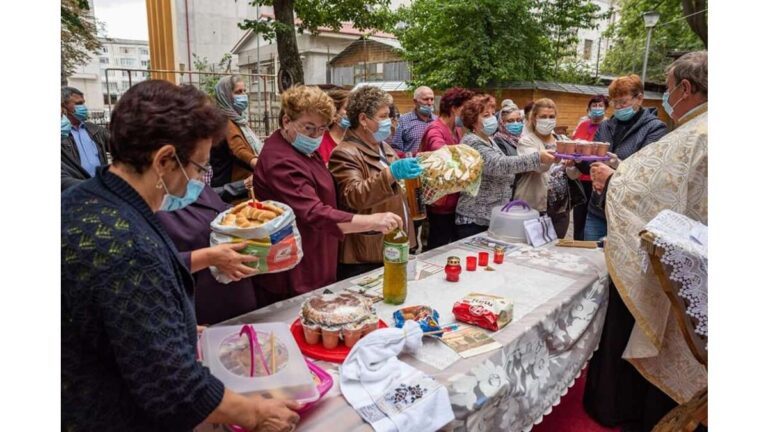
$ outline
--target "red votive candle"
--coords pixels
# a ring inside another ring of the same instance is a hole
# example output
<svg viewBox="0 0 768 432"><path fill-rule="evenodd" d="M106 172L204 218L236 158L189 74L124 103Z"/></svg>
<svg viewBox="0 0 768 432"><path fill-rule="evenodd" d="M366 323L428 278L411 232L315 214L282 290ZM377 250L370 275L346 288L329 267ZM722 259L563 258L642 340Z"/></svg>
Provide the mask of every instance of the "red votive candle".
<svg viewBox="0 0 768 432"><path fill-rule="evenodd" d="M488 265L489 256L489 252L480 252L478 253L479 259L479 264L482 268Z"/></svg>
<svg viewBox="0 0 768 432"><path fill-rule="evenodd" d="M477 267L477 257L473 256L467 256L466 259L466 270L469 271L475 271Z"/></svg>

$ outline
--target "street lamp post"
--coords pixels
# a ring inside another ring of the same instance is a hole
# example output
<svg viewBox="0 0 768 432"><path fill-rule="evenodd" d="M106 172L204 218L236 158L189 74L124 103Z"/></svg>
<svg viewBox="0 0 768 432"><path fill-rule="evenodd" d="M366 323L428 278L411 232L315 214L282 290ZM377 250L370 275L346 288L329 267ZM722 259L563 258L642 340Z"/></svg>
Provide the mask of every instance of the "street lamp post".
<svg viewBox="0 0 768 432"><path fill-rule="evenodd" d="M660 17L659 13L655 11L651 11L643 13L643 17L647 31L647 36L645 52L642 73L642 82L644 86L646 78L647 67L652 31L658 22Z"/></svg>

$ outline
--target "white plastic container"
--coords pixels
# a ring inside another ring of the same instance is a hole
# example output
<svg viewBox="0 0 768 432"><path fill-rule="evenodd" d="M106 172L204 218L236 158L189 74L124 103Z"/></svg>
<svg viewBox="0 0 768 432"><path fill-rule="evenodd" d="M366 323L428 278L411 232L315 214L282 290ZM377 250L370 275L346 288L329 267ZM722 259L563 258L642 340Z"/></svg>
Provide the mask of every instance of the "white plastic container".
<svg viewBox="0 0 768 432"><path fill-rule="evenodd" d="M527 243L524 222L528 220L539 218L539 213L536 209L531 209L525 201L521 200L514 200L504 206L493 207L492 211L488 235L493 238L503 241L508 242Z"/></svg>
<svg viewBox="0 0 768 432"><path fill-rule="evenodd" d="M304 404L316 401L320 395L311 373L291 333L288 325L284 323L259 323L247 325L212 327L205 329L200 340L203 364L210 368L212 374L221 380L227 388L241 394L259 394L263 396L278 399L292 399ZM243 329L249 325L256 337L251 339ZM274 334L275 359L273 364L272 342L269 337ZM251 351L251 340L258 340L258 347L254 346Z"/></svg>

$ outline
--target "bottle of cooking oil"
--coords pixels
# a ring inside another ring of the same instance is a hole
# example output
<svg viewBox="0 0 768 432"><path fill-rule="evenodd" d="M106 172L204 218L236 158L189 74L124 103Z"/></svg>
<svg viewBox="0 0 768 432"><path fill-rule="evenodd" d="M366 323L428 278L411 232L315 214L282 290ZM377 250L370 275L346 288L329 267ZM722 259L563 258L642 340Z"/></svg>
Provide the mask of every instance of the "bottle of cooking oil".
<svg viewBox="0 0 768 432"><path fill-rule="evenodd" d="M384 267L383 290L383 302L398 305L404 303L407 293L407 267L409 255L409 242L407 233L400 229L399 227L384 236L383 257Z"/></svg>

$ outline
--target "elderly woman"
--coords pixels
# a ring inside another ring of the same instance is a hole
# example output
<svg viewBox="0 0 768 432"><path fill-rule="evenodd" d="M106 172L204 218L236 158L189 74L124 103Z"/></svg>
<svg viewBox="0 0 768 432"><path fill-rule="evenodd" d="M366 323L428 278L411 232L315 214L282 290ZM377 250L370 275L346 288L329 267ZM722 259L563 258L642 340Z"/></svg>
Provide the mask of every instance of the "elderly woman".
<svg viewBox="0 0 768 432"><path fill-rule="evenodd" d="M601 123L593 140L612 144L608 150L615 155L620 161L627 158L646 146L657 141L667 133L667 126L648 110L642 107L643 97L643 84L637 75L622 76L613 81L609 87L609 94L614 111L614 115L611 119ZM601 198L599 192L591 195L587 210L584 232L584 240L598 240L607 235L607 224L604 211L596 204ZM583 173L589 172L588 164L583 163L578 166Z"/></svg>
<svg viewBox="0 0 768 432"><path fill-rule="evenodd" d="M325 91L333 101L336 113L332 122L328 130L324 133L322 142L318 151L326 165L330 159L330 155L333 150L343 139L350 125L349 120L346 115L346 106L349 94L349 90L339 89L332 89Z"/></svg>
<svg viewBox="0 0 768 432"><path fill-rule="evenodd" d="M462 130L461 111L463 106L474 94L470 91L457 86L446 91L441 97L439 109L439 118L428 126L422 139L420 151L434 151L446 145L459 144L463 135ZM456 229L455 215L459 197L459 192L444 197L427 207L427 214L429 222L428 249L433 249L455 241L459 239Z"/></svg>
<svg viewBox="0 0 768 432"><path fill-rule="evenodd" d="M517 155L517 146L521 136L524 127L523 116L523 111L518 108L511 100L507 105L503 106L498 115L499 124L499 128L493 138L506 155L511 156Z"/></svg>
<svg viewBox="0 0 768 432"><path fill-rule="evenodd" d="M231 182L243 180L250 176L257 162L262 146L262 142L248 125L248 99L244 82L240 76L228 76L220 79L215 87L215 101L221 111L228 120L224 139L211 149L211 163L213 170L213 176L210 186L219 187Z"/></svg>
<svg viewBox="0 0 768 432"><path fill-rule="evenodd" d="M578 140L593 141L596 133L600 125L605 119L605 110L608 105L608 98L603 95L597 95L588 100L587 111L587 118L580 123L573 134L572 138ZM587 214L587 205L580 205L573 208L573 212L574 230L573 235L575 240L584 240L584 230ZM579 179L585 194L586 201L589 202L592 191L592 183L589 173L586 169L585 172L581 172Z"/></svg>
<svg viewBox="0 0 768 432"><path fill-rule="evenodd" d="M570 213L572 200L566 170L567 164L543 164L538 170L528 173L521 177L515 188L515 198L525 200L533 208L537 210L542 214L547 214L552 220L558 238L564 238L567 232L570 220ZM553 100L547 98L543 98L534 102L530 112L527 127L527 132L520 140L518 144L518 151L519 155L533 154L546 150L555 150L557 140L565 137L560 137L553 132L557 121L557 109ZM568 172L568 177L577 178L578 174L576 168L572 167Z"/></svg>
<svg viewBox="0 0 768 432"><path fill-rule="evenodd" d="M521 156L506 156L492 137L499 127L495 112L495 99L487 93L475 96L464 104L462 111L462 122L468 130L460 142L472 147L480 153L483 159L483 168L481 184L477 195L474 197L467 193L461 192L457 207L456 221L459 238L467 237L487 230L493 207L506 204L512 199L512 188L517 174L538 170L542 166L547 166L554 161L554 156L545 150Z"/></svg>
<svg viewBox="0 0 768 432"><path fill-rule="evenodd" d="M398 159L393 149L383 141L391 134L389 108L392 101L391 96L377 87L362 86L350 94L347 110L351 125L345 140L332 152L329 168L336 182L340 206L348 211L363 214L390 212L407 221L406 227L412 247L416 244L414 227L407 214L406 196L397 181L415 178L421 173L421 168L416 158ZM366 233L345 236L341 248L339 278L348 278L382 266L383 235L370 235Z"/></svg>
<svg viewBox="0 0 768 432"><path fill-rule="evenodd" d="M189 270L155 215L156 211L178 209L195 200L202 189L200 179L208 160L212 141L221 135L227 123L205 94L190 86L179 87L166 81L150 80L134 85L124 94L112 113L111 127L113 165L99 168L95 177L62 194L61 272L62 276L62 359L62 428L67 430L190 431L201 422L239 424L251 431L269 423L284 431L291 430L299 420L296 402L241 395L229 390L196 360L197 331L193 300L194 282Z"/></svg>
<svg viewBox="0 0 768 432"><path fill-rule="evenodd" d="M253 185L258 199L279 201L291 207L295 213L304 251L304 258L296 267L286 272L255 276L260 302L262 306L319 288L336 282L339 245L345 234L376 231L386 233L403 224L401 217L391 212L356 214L336 208L338 200L333 178L317 151L323 136L335 114L335 110L332 99L317 87L295 86L282 93L282 127L266 140L263 152L254 172Z"/></svg>

